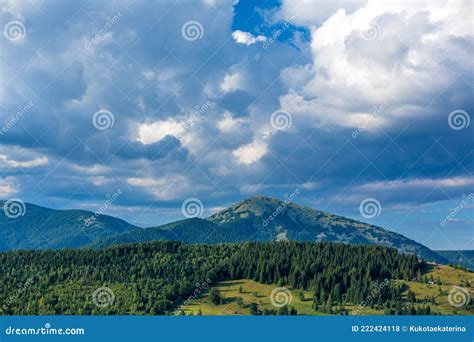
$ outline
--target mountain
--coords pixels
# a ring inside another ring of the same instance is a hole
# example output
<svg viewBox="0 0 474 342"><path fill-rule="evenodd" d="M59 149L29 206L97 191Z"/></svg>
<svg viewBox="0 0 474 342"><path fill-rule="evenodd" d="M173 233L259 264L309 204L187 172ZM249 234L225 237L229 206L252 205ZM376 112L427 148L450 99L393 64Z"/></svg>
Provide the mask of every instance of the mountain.
<svg viewBox="0 0 474 342"><path fill-rule="evenodd" d="M456 265L460 265L474 271L474 250L438 250L434 251L445 258L451 263Z"/></svg>
<svg viewBox="0 0 474 342"><path fill-rule="evenodd" d="M0 241L11 247L5 249L36 249L90 246L102 247L125 243L131 243L158 240L175 240L191 243L216 243L254 241L267 241L284 240L341 242L349 244L366 244L393 247L403 253L412 253L431 261L447 264L447 259L435 253L425 246L402 235L376 226L277 199L260 196L255 196L232 206L206 219L194 218L182 220L156 227L141 229L122 220L103 215L96 216L91 212L80 210L54 210L27 204L25 215L15 219L10 219L0 213ZM90 225L86 224L91 217L97 217Z"/></svg>
<svg viewBox="0 0 474 342"><path fill-rule="evenodd" d="M287 240L306 241L320 241L341 242L351 244L373 244L396 248L403 253L414 253L428 260L444 263L448 261L425 246L402 235L372 225L276 199L260 196L255 196L232 206L206 219L188 219L161 226L122 233L99 242L94 245L100 247L129 242L138 242L154 240L177 240L192 243L204 243Z"/></svg>
<svg viewBox="0 0 474 342"><path fill-rule="evenodd" d="M8 217L4 210L0 210L0 251L15 249L42 249L51 248L55 249L80 247L89 244L94 241L132 229L140 229L120 219L104 215L96 215L92 212L83 210L56 210L42 207L27 203L22 210L23 215L16 217ZM5 202L0 200L0 208L4 208Z"/></svg>
<svg viewBox="0 0 474 342"><path fill-rule="evenodd" d="M212 216L208 220L226 227L233 227L253 236L258 240L279 240L284 239L302 241L318 241L341 242L351 244L373 244L396 248L399 252L416 254L428 260L445 263L446 259L440 256L425 246L400 234L375 226L325 212L302 206L289 202L261 196L256 196L232 206Z"/></svg>

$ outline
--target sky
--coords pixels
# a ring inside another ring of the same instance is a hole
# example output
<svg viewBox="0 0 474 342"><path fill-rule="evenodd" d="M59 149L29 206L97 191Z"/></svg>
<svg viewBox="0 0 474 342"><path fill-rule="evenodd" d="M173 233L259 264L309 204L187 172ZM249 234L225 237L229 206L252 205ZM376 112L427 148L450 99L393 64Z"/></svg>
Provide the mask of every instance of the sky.
<svg viewBox="0 0 474 342"><path fill-rule="evenodd" d="M473 6L471 1L313 1L303 0L259 1L66 1L22 0L0 2L0 160L0 199L14 199L56 209L81 208L119 217L139 226L152 226L184 218L183 203L195 203L203 217L251 196L261 195L285 199L292 193L296 203L374 224L400 233L434 249L474 249L473 225L474 221L473 130L473 55L474 49Z"/></svg>

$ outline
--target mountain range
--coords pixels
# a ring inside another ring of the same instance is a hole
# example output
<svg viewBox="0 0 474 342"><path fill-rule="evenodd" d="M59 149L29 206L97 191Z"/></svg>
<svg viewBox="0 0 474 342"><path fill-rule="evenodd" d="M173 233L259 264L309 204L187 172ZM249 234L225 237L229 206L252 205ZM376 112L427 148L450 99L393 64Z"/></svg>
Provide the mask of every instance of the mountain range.
<svg viewBox="0 0 474 342"><path fill-rule="evenodd" d="M2 210L0 214L0 251L19 249L53 249L87 247L104 247L124 243L131 243L155 240L177 240L189 243L218 243L252 241L292 240L303 241L321 241L340 242L350 244L373 244L396 248L400 253L413 253L427 260L445 264L449 262L445 255L440 255L423 245L400 234L376 226L295 204L290 202L262 196L254 196L213 215L206 219L190 218L155 227L141 228L120 219L83 210L54 210L27 203L23 215L16 218L8 218ZM0 201L0 206L4 207L4 202Z"/></svg>

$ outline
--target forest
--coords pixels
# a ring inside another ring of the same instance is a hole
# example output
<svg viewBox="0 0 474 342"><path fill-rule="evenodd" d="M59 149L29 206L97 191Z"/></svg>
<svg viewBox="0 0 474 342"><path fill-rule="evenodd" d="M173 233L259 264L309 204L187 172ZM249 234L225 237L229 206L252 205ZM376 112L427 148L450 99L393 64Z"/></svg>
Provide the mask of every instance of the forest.
<svg viewBox="0 0 474 342"><path fill-rule="evenodd" d="M0 292L1 314L12 315L87 315L91 314L110 315L169 315L204 282L216 283L223 280L247 278L266 284L285 285L314 292L314 310L344 303L361 303L372 294L374 288L387 279L414 279L425 264L413 255L401 255L394 249L377 246L349 245L330 243L309 243L285 242L202 245L193 245L172 241L158 241L146 243L123 245L100 249L75 249L36 251L26 250L0 253L0 277L3 285ZM400 301L401 286L389 284L380 288L374 300L379 304L385 304L389 314L402 313L402 309L394 304ZM112 304L104 306L95 305L92 297L95 289L106 286L114 296Z"/></svg>

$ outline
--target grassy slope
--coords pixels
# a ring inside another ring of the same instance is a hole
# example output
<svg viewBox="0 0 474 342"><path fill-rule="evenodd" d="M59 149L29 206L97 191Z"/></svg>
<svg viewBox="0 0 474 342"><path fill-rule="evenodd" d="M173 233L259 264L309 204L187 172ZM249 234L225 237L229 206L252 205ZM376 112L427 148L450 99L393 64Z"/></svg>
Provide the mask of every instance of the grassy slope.
<svg viewBox="0 0 474 342"><path fill-rule="evenodd" d="M421 300L427 297L435 296L436 305L430 304L434 312L445 315L454 314L468 314L473 315L474 313L462 308L456 308L450 305L448 301L448 293L456 286L462 286L465 281L469 281L470 285L469 289L465 288L471 292L471 298L474 294L474 273L459 270L449 266L439 265L430 269L425 275L429 277L432 276L435 281L439 277L443 285L421 283L412 281L405 282L415 294L417 300ZM441 287L442 294L438 291Z"/></svg>
<svg viewBox="0 0 474 342"><path fill-rule="evenodd" d="M259 303L259 310L270 309L275 309L270 302L270 295L276 285L261 284L249 279L223 281L216 286L224 298L224 303L220 305L215 305L211 303L207 292L197 298L184 308L186 314L192 313L195 315L200 309L203 315L249 315L250 312L248 306L251 302ZM450 305L448 301L448 293L454 286L461 285L466 279L471 283L470 293L474 293L474 273L457 270L449 266L440 265L432 268L423 275L430 277L431 275L436 280L438 277L444 285L428 284L412 281L403 281L397 280L397 282L403 282L408 285L411 290L414 291L417 299L421 300L428 296L434 296L436 301L436 305L429 304L434 312L445 315L454 314L460 314L473 315L474 313L462 308L457 309ZM312 308L312 293L305 291L305 301L301 301L298 295L299 291L289 287L292 294L292 300L288 307L293 307L297 310L299 315L320 315L323 313L315 312ZM357 310L357 315L382 315L384 311L365 307ZM236 301L236 297L241 297L244 304L241 308ZM357 308L352 305L346 305L345 308L350 312ZM239 286L243 287L243 292L239 293ZM441 287L443 294L439 294L439 287ZM419 303L421 306L425 303Z"/></svg>
<svg viewBox="0 0 474 342"><path fill-rule="evenodd" d="M259 304L259 310L270 309L279 309L272 306L270 299L270 293L278 286L263 284L247 279L241 280L234 280L221 282L216 286L224 299L224 303L220 305L216 305L212 304L207 293L191 302L184 310L187 315L192 312L195 316L200 308L203 315L249 315L250 311L248 307L250 303L254 302ZM312 308L312 292L304 291L305 297L305 301L301 301L298 295L299 291L289 287L292 295L292 299L289 308L293 307L297 310L299 315L320 315L323 313L315 312ZM364 308L358 311L364 315L376 314L383 314L383 311ZM241 308L236 301L236 297L242 297L244 305ZM346 304L345 308L350 311L356 308ZM239 293L239 286L243 287L243 292Z"/></svg>

